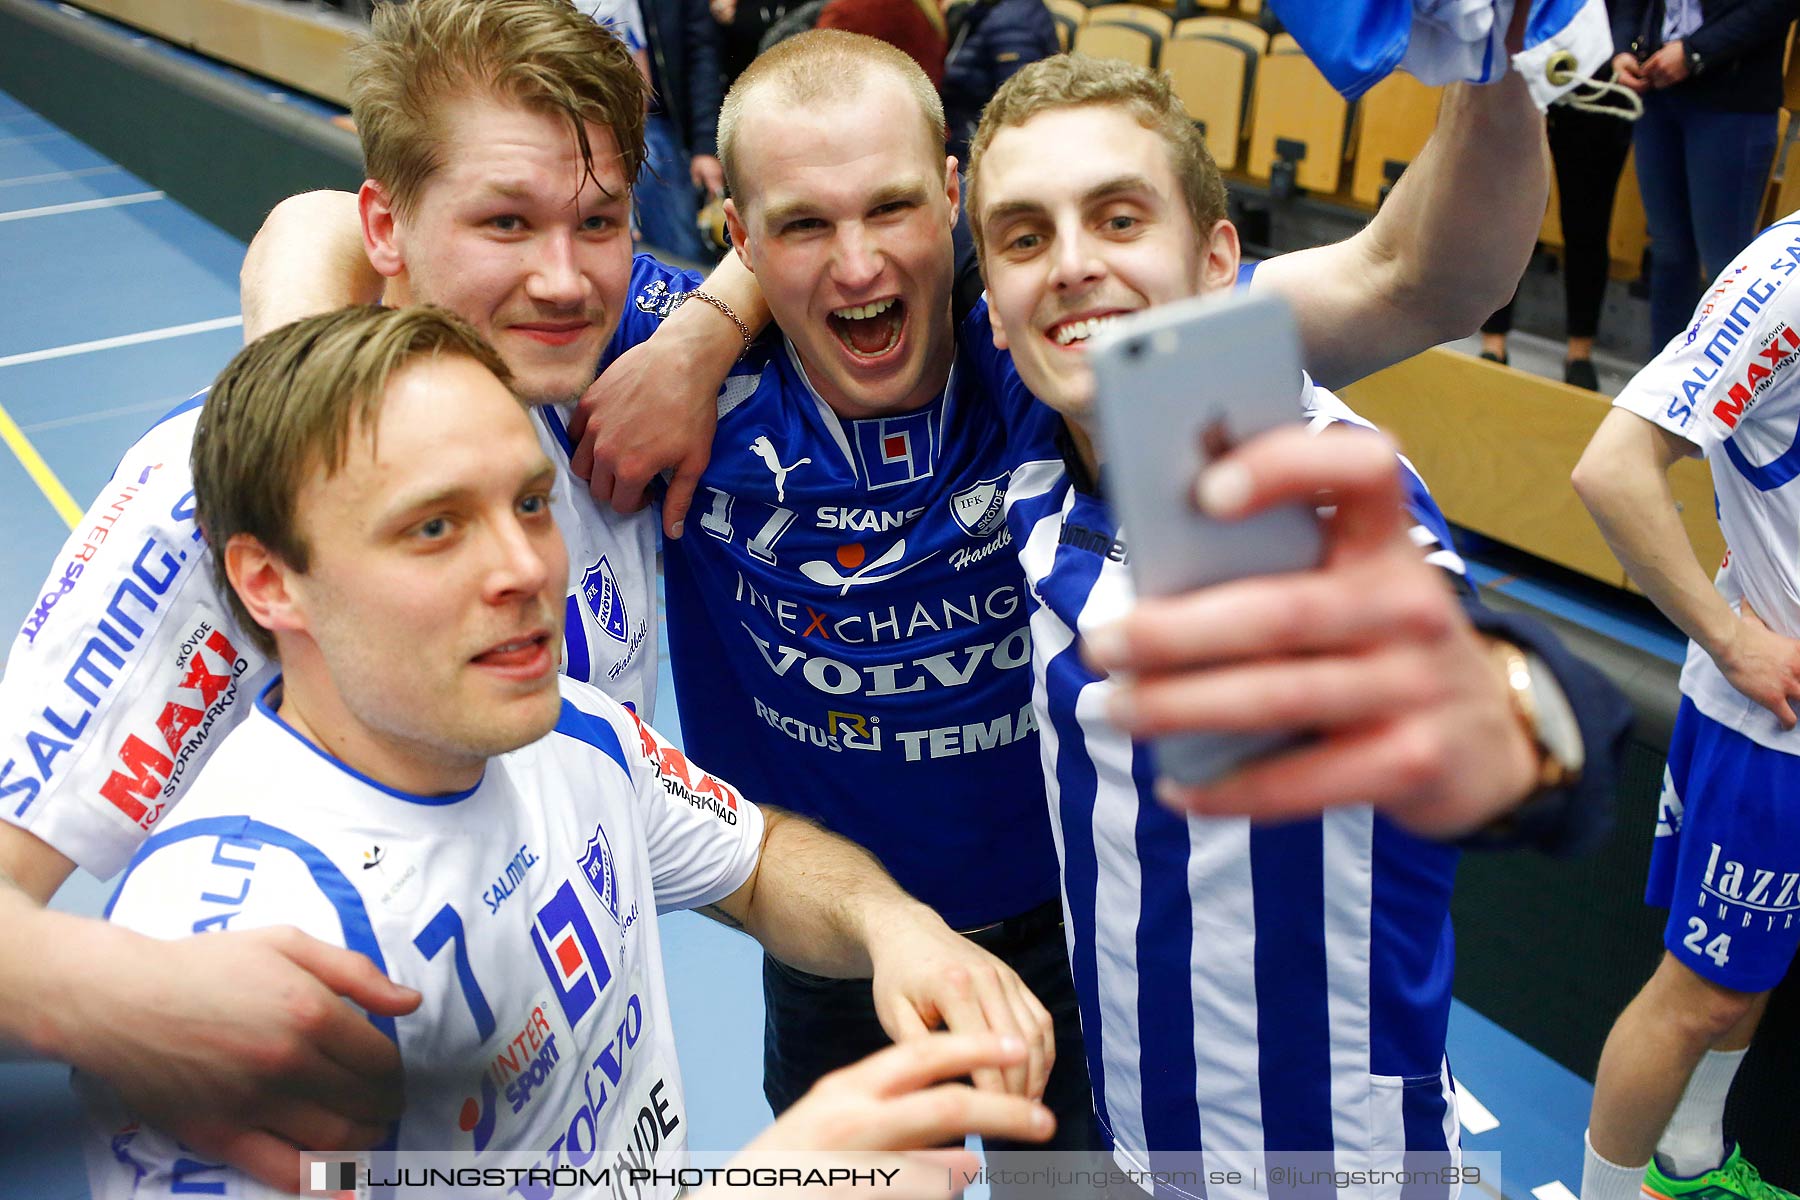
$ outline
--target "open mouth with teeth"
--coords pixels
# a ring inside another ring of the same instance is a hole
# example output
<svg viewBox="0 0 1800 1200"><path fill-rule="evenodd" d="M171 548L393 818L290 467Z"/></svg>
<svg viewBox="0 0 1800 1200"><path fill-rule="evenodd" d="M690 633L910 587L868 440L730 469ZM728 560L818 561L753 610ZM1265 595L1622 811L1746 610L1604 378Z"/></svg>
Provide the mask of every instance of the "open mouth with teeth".
<svg viewBox="0 0 1800 1200"><path fill-rule="evenodd" d="M865 305L851 306L832 311L828 316L828 323L842 344L856 357L876 358L893 349L899 342L905 323L905 303L899 297L891 297Z"/></svg>
<svg viewBox="0 0 1800 1200"><path fill-rule="evenodd" d="M1085 343L1096 334L1112 325L1124 313L1110 313L1104 315L1065 321L1052 326L1045 332L1048 339L1058 346L1069 347Z"/></svg>

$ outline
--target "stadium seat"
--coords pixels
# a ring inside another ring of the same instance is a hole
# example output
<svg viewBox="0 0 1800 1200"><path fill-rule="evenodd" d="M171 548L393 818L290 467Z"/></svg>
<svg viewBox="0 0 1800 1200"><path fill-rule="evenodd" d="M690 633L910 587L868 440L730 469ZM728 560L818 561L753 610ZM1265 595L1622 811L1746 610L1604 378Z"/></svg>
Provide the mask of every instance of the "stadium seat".
<svg viewBox="0 0 1800 1200"><path fill-rule="evenodd" d="M1410 163L1423 148L1435 124L1441 89L1429 87L1407 74L1397 72L1378 83L1363 96L1358 105L1358 131L1355 142L1351 194L1357 202L1375 207L1386 180L1386 167L1389 162Z"/></svg>
<svg viewBox="0 0 1800 1200"><path fill-rule="evenodd" d="M1221 170L1236 170L1240 160L1240 147L1258 54L1250 47L1234 40L1204 36L1174 37L1163 44L1161 66L1191 117L1203 124L1208 147Z"/></svg>
<svg viewBox="0 0 1800 1200"><path fill-rule="evenodd" d="M1268 53L1298 53L1302 52L1298 42L1292 35L1284 31L1271 35L1268 48Z"/></svg>
<svg viewBox="0 0 1800 1200"><path fill-rule="evenodd" d="M1349 106L1304 54L1272 52L1261 59L1254 86L1254 110L1247 168L1250 178L1268 180L1277 157L1277 140L1301 142L1306 152L1297 169L1296 182L1302 189L1325 195L1335 194L1341 182Z"/></svg>
<svg viewBox="0 0 1800 1200"><path fill-rule="evenodd" d="M1077 0L1043 0L1046 6L1054 16L1067 18L1073 27L1078 27L1085 23L1088 18L1088 7ZM1071 28L1071 38L1074 33Z"/></svg>
<svg viewBox="0 0 1800 1200"><path fill-rule="evenodd" d="M1079 27L1079 23L1059 12L1052 12L1052 16L1057 32L1060 49L1064 52L1068 52L1076 31Z"/></svg>
<svg viewBox="0 0 1800 1200"><path fill-rule="evenodd" d="M1156 33L1164 39L1172 35L1173 19L1161 9L1144 4L1124 2L1103 4L1089 10L1087 24L1090 27L1102 24L1114 24L1121 23L1140 27Z"/></svg>
<svg viewBox="0 0 1800 1200"><path fill-rule="evenodd" d="M1077 30L1071 51L1092 57L1122 60L1139 66L1154 67L1158 65L1161 37L1156 31L1133 24L1108 22L1098 24L1090 23Z"/></svg>
<svg viewBox="0 0 1800 1200"><path fill-rule="evenodd" d="M1178 38L1205 35L1221 37L1249 46L1259 55L1267 51L1271 35L1256 23L1229 16L1203 15L1179 20L1174 27L1174 36Z"/></svg>

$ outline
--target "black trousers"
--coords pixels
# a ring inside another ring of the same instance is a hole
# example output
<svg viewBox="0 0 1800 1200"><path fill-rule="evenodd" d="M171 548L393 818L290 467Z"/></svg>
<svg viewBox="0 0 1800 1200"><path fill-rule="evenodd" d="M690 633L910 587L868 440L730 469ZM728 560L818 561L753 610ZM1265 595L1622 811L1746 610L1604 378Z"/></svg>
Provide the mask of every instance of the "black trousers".
<svg viewBox="0 0 1800 1200"><path fill-rule="evenodd" d="M1632 124L1616 117L1587 113L1561 105L1551 107L1546 122L1559 194L1559 210L1564 240L1563 268L1566 310L1565 336L1593 338L1597 333L1610 263L1608 241L1616 190L1632 140ZM1481 326L1484 333L1503 334L1512 330L1512 301Z"/></svg>
<svg viewBox="0 0 1800 1200"><path fill-rule="evenodd" d="M876 1017L869 981L829 979L804 973L765 955L763 972L765 1008L765 1096L776 1115L793 1105L822 1075L851 1064L891 1043ZM1054 1018L1056 1057L1043 1100L1059 1122L1053 1140L1041 1145L994 1140L985 1144L988 1151L1021 1150L1097 1151L1106 1149L1094 1114L1091 1088L1081 1035L1078 1007L1064 943L1060 902L1053 901L1032 912L966 936L1011 965ZM1009 1189L995 1188L996 1196L1018 1194Z"/></svg>

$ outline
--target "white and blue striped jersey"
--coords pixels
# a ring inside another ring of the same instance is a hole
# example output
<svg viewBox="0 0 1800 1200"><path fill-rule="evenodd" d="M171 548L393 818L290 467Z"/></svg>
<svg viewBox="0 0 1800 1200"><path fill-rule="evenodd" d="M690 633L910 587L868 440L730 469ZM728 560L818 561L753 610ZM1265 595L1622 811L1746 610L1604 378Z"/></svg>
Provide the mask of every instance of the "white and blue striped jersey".
<svg viewBox="0 0 1800 1200"><path fill-rule="evenodd" d="M1032 593L1034 695L1054 833L1062 865L1066 928L1097 1111L1120 1165L1142 1171L1169 1166L1166 1155L1205 1152L1207 1166L1264 1167L1278 1151L1369 1152L1354 1165L1397 1166L1405 1150L1452 1150L1459 1144L1454 1092L1445 1054L1453 948L1449 909L1457 850L1410 836L1365 806L1281 826L1252 826L1246 819L1184 818L1154 801L1152 753L1109 726L1103 714L1110 682L1085 667L1076 644L1080 632L1122 617L1132 604L1128 536L1058 448L1060 420L1032 400L1003 354L984 359L1014 436L1007 517ZM1410 466L1406 470L1414 540L1431 561L1460 576L1447 525ZM1309 383L1305 408L1314 425L1364 423L1336 398Z"/></svg>
<svg viewBox="0 0 1800 1200"><path fill-rule="evenodd" d="M1773 631L1792 639L1800 636L1800 474L1800 282L1800 213L1764 231L1721 274L1704 297L1689 328L1671 341L1622 391L1615 404L1694 444L1706 458L1713 480L1718 522L1728 548L1714 581L1734 610L1746 602ZM1784 730L1772 713L1734 689L1706 652L1690 641L1681 678L1681 690L1705 716L1769 748L1800 755L1800 729Z"/></svg>
<svg viewBox="0 0 1800 1200"><path fill-rule="evenodd" d="M244 718L274 669L236 625L212 571L196 520L189 455L204 391L163 417L133 445L63 546L6 659L0 683L0 819L25 828L98 877L114 875L186 790L224 733ZM568 406L532 409L538 440L561 469L551 505L569 551L570 585L565 614L564 673L595 685L647 717L654 713L659 643L656 610L656 520L651 513L623 515L595 502L569 465ZM601 365L648 338L667 313L671 297L651 285L662 278L652 260L641 256L634 265L630 297Z"/></svg>
<svg viewBox="0 0 1800 1200"><path fill-rule="evenodd" d="M480 783L463 793L422 797L388 788L331 758L281 720L265 696L223 741L175 814L138 851L109 909L110 920L156 938L291 924L323 941L363 953L391 978L424 994L415 1013L371 1020L397 1043L405 1071L405 1109L390 1146L399 1151L462 1151L477 1156L531 1152L542 1168L679 1165L689 1133L658 940L658 913L716 903L744 885L757 861L764 821L759 810L666 744L626 709L587 685L564 679L562 713L552 734L489 762ZM125 1112L97 1081L82 1080L93 1117L86 1158L96 1200L206 1194L260 1199L277 1193L194 1153ZM596 1194L573 1184L522 1189L533 1200Z"/></svg>

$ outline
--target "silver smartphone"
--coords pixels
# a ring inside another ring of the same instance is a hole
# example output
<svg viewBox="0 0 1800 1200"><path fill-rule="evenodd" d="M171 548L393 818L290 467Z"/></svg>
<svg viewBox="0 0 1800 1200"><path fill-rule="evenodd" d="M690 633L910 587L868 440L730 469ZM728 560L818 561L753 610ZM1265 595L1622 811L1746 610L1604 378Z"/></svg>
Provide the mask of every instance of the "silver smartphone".
<svg viewBox="0 0 1800 1200"><path fill-rule="evenodd" d="M1247 576L1302 570L1319 564L1323 540L1316 511L1307 504L1284 506L1235 522L1203 516L1190 497L1201 468L1227 449L1270 429L1298 421L1302 417L1299 342L1291 311L1280 297L1236 292L1170 304L1122 319L1096 338L1087 353L1096 381L1097 437L1108 501L1114 506L1136 591L1143 596L1168 596ZM1158 738L1155 751L1160 773L1179 782L1204 783L1297 740L1291 735L1192 733Z"/></svg>

